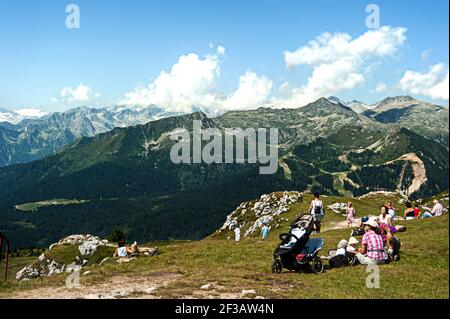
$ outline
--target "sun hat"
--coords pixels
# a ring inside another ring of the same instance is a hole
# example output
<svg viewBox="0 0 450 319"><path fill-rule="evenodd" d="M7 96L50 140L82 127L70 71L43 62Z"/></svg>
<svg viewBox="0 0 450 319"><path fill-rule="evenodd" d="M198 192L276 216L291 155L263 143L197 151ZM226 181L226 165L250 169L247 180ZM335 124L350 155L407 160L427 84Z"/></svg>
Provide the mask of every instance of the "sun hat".
<svg viewBox="0 0 450 319"><path fill-rule="evenodd" d="M374 217L370 218L369 219L369 220L365 222L364 221L364 225L366 225L370 226L374 228L377 228L378 226L378 224L376 218L372 218Z"/></svg>
<svg viewBox="0 0 450 319"><path fill-rule="evenodd" d="M344 239L342 240L338 243L338 249L344 248L348 246L348 244L347 240Z"/></svg>
<svg viewBox="0 0 450 319"><path fill-rule="evenodd" d="M359 242L355 237L351 237L348 242L349 245L359 244Z"/></svg>

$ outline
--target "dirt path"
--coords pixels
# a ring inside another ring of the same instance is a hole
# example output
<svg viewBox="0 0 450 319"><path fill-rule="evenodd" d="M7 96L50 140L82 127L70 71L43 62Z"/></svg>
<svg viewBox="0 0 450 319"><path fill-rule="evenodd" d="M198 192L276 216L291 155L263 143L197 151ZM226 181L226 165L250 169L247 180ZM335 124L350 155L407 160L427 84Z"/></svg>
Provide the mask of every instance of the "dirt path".
<svg viewBox="0 0 450 319"><path fill-rule="evenodd" d="M326 232L326 231L344 229L349 229L349 233L350 232L350 228L348 228L347 220L342 220L344 221L336 222L332 222L322 228L322 232Z"/></svg>
<svg viewBox="0 0 450 319"><path fill-rule="evenodd" d="M158 289L167 286L183 276L176 273L150 273L148 274L141 274L138 276L114 276L100 284L85 286L78 288L69 288L65 286L61 287L47 287L24 291L12 296L15 299L125 299L129 298L138 299L158 299Z"/></svg>

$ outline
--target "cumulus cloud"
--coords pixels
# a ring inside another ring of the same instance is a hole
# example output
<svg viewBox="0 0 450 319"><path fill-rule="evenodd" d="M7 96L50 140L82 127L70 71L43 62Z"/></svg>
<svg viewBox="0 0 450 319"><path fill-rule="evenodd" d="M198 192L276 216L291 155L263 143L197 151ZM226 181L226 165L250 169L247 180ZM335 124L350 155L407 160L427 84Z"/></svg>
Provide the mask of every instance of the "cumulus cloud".
<svg viewBox="0 0 450 319"><path fill-rule="evenodd" d="M21 117L28 118L37 118L42 117L49 114L41 110L32 108L23 108L25 109L21 109L15 110L15 113L19 114Z"/></svg>
<svg viewBox="0 0 450 319"><path fill-rule="evenodd" d="M173 65L170 72L162 71L157 78L144 88L137 88L132 91L125 94L124 99L119 102L120 105L137 106L157 105L162 106L173 111L179 111L183 112L188 111L192 106L203 107L210 105L216 101L215 86L216 80L220 74L220 61L216 55L212 55L202 59L196 54L188 54L180 57L177 63Z"/></svg>
<svg viewBox="0 0 450 319"><path fill-rule="evenodd" d="M433 66L426 72L422 73L409 70L405 72L404 76L400 81L400 86L403 91L416 95L423 95L432 98L432 99L449 100L449 67L442 63L440 63Z"/></svg>
<svg viewBox="0 0 450 319"><path fill-rule="evenodd" d="M59 96L52 98L52 102L63 102L67 103L80 102L88 102L95 98L100 97L100 94L92 91L91 88L81 83L75 88L70 87L66 87L61 90Z"/></svg>
<svg viewBox="0 0 450 319"><path fill-rule="evenodd" d="M424 51L421 54L421 58L423 61L427 61L430 56L432 52L432 49L428 49Z"/></svg>
<svg viewBox="0 0 450 319"><path fill-rule="evenodd" d="M378 83L374 90L374 92L378 93L382 93L386 92L388 88L386 84L382 82Z"/></svg>
<svg viewBox="0 0 450 319"><path fill-rule="evenodd" d="M239 86L235 92L228 97L223 102L223 106L227 109L249 109L261 106L263 106L267 103L273 86L273 82L269 78L262 76L258 76L255 72L248 71L243 75L241 76L239 82Z"/></svg>
<svg viewBox="0 0 450 319"><path fill-rule="evenodd" d="M267 103L272 86L272 80L249 71L240 77L238 88L228 96L216 90L217 82L220 76L220 56L225 53L225 48L218 46L216 55L209 55L203 58L195 54L182 55L172 67L170 71L162 71L157 78L144 88L137 88L125 94L119 105L136 106L158 105L170 111L181 112L190 112L194 106L218 112L222 110L252 108Z"/></svg>
<svg viewBox="0 0 450 319"><path fill-rule="evenodd" d="M396 53L406 40L406 29L401 27L395 28L384 26L379 29L369 31L354 39L346 33L324 33L306 45L292 52L286 51L284 55L287 68L292 69L301 65L307 65L312 67L312 74L305 85L292 90L290 98L285 101L278 101L286 107L295 107L307 104L323 96L335 95L343 90L350 90L365 82L365 73L371 70L370 66L382 58L390 56Z"/></svg>

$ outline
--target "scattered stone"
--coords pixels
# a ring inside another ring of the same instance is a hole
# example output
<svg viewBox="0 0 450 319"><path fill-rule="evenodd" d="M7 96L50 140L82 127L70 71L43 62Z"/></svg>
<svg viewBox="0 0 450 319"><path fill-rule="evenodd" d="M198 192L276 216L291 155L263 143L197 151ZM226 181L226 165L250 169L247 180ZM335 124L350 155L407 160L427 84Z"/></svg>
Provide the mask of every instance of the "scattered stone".
<svg viewBox="0 0 450 319"><path fill-rule="evenodd" d="M104 263L110 259L110 257L107 257L103 259L99 264L100 266L104 264Z"/></svg>
<svg viewBox="0 0 450 319"><path fill-rule="evenodd" d="M242 290L241 295L243 296L252 295L256 295L256 291L254 290Z"/></svg>
<svg viewBox="0 0 450 319"><path fill-rule="evenodd" d="M82 267L82 266L77 264L77 263L74 262L72 263L68 265L67 265L66 269L66 273L70 273L80 271Z"/></svg>
<svg viewBox="0 0 450 319"><path fill-rule="evenodd" d="M157 288L155 287L151 287L146 289L145 288L144 293L149 294L154 294L157 290Z"/></svg>
<svg viewBox="0 0 450 319"><path fill-rule="evenodd" d="M207 290L211 289L212 285L210 284L206 284L202 286L199 288L202 290Z"/></svg>

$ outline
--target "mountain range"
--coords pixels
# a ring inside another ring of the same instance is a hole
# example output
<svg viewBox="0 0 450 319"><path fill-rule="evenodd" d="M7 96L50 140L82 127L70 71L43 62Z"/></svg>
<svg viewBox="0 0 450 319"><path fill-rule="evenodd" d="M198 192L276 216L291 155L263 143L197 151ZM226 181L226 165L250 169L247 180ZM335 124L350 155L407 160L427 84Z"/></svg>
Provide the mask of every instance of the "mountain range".
<svg viewBox="0 0 450 319"><path fill-rule="evenodd" d="M60 113L54 113L38 118L25 118L16 123L17 117L10 122L0 122L0 167L20 163L26 163L55 153L63 147L82 137L91 137L111 130L117 127L126 127L149 122L160 118L174 116L180 113L168 112L161 108L155 106L132 108L115 107L109 108L96 108L80 107ZM2 119L9 119L6 115ZM4 112L0 114L13 114ZM15 115L11 115L12 120Z"/></svg>
<svg viewBox="0 0 450 319"><path fill-rule="evenodd" d="M62 114L54 114L38 120L25 121L19 124L27 131L28 123L41 124L50 123L65 130L68 144L53 148L54 154L40 160L0 168L0 231L11 234L18 246L41 246L72 233L93 233L107 236L113 227L120 227L138 240L178 238L183 239L203 238L220 225L231 209L241 202L270 192L282 190L314 190L324 194L356 196L379 190L397 191L413 198L425 197L448 189L448 134L448 108L429 104L409 97L397 97L383 100L370 110L358 113L347 104L324 98L298 109L280 109L262 108L250 111L235 111L211 118L202 112L161 118L144 124L109 129L97 122L106 116L92 109L78 109ZM275 175L259 175L258 164L206 164L176 165L171 162L169 154L175 142L170 139L170 132L183 128L192 133L193 120L199 120L204 128L216 128L222 131L226 128L279 128L279 169ZM23 212L23 203L36 208L37 212ZM143 116L159 116L147 109ZM95 135L96 130L107 131ZM15 131L3 125L4 130Z"/></svg>

